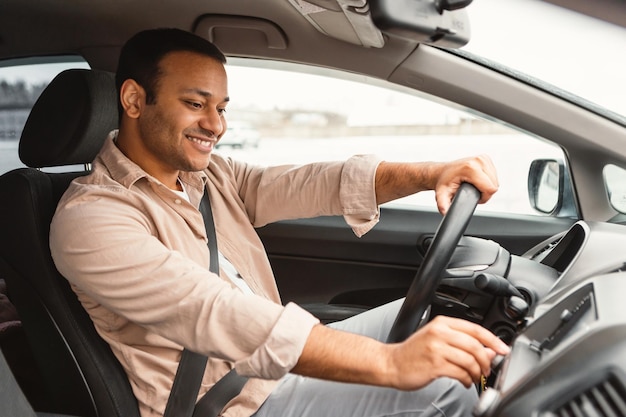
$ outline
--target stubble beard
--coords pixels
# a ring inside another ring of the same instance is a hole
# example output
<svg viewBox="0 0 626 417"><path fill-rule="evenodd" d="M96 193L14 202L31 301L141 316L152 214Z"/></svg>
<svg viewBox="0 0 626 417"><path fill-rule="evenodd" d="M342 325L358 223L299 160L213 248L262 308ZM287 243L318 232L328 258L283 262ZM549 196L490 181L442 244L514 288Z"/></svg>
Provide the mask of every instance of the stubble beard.
<svg viewBox="0 0 626 417"><path fill-rule="evenodd" d="M184 151L183 146L188 140L183 132L178 132L172 128L170 124L163 121L168 119L158 111L156 111L144 119L143 123L140 123L140 132L146 148L164 165L176 170L187 172L195 172L203 170L206 166L197 167L192 160L190 160ZM205 165L208 165L208 161Z"/></svg>

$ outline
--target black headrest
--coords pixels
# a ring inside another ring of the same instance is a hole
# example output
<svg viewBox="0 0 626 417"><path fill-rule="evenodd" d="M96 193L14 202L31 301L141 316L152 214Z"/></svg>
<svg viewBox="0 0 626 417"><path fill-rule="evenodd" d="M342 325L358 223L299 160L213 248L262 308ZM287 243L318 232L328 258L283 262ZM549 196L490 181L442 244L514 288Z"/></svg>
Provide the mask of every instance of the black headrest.
<svg viewBox="0 0 626 417"><path fill-rule="evenodd" d="M38 168L91 163L103 144L109 132L118 126L117 94L115 86L115 78L113 73L90 69L72 69L59 73L45 89L33 107L23 130L19 145L19 157L26 166Z"/></svg>

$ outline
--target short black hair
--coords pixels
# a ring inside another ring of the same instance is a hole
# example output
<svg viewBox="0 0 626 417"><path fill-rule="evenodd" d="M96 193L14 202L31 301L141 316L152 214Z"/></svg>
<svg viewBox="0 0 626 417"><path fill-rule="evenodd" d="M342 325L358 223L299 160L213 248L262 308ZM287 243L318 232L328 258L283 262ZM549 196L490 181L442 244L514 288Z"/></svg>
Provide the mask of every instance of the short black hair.
<svg viewBox="0 0 626 417"><path fill-rule="evenodd" d="M120 53L116 75L116 86L118 94L118 104L121 118L123 110L119 101L121 86L127 79L132 79L142 86L146 92L146 99L149 104L154 102L156 89L160 74L159 65L164 56L172 52L179 52L183 51L197 53L214 59L223 64L227 63L226 58L219 48L209 41L190 32L174 28L160 28L141 31L129 39L123 47Z"/></svg>

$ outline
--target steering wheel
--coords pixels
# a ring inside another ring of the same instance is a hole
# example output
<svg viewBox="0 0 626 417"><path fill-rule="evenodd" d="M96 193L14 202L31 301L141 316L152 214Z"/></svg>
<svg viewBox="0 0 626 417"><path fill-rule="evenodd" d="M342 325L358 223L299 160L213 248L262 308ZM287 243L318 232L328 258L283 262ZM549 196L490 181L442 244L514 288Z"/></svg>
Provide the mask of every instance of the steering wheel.
<svg viewBox="0 0 626 417"><path fill-rule="evenodd" d="M416 331L426 310L434 299L435 292L441 281L444 272L460 239L465 231L480 198L480 193L471 183L462 183L457 191L450 207L440 224L411 285L402 306L390 331L387 341L391 343L403 341Z"/></svg>

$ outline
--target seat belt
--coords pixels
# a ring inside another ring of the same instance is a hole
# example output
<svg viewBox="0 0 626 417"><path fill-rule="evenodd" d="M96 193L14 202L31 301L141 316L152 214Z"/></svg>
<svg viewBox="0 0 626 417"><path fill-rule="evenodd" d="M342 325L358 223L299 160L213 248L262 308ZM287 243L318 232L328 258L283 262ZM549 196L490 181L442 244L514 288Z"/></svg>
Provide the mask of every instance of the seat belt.
<svg viewBox="0 0 626 417"><path fill-rule="evenodd" d="M195 404L208 358L203 355L184 349L181 358L163 417L217 417L225 405L233 398L240 393L248 378L240 376L233 369L223 377ZM219 276L219 261L215 228L208 192L205 186L205 191L201 201L199 209L203 217L207 234L210 257L210 271Z"/></svg>

